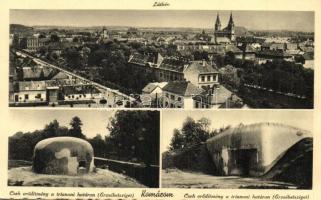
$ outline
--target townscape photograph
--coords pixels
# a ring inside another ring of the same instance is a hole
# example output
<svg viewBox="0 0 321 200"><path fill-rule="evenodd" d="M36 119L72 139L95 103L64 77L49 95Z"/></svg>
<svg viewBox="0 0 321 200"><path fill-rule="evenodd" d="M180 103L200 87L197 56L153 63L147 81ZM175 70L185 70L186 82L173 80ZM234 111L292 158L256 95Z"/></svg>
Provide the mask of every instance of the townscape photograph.
<svg viewBox="0 0 321 200"><path fill-rule="evenodd" d="M54 110L49 112L45 110L11 110L9 117L13 123L9 126L8 153L8 186L49 187L88 187L121 188L159 188L159 141L160 137L159 132L160 116L158 111L96 111ZM26 117L30 120L25 121Z"/></svg>
<svg viewBox="0 0 321 200"><path fill-rule="evenodd" d="M312 109L314 104L314 11L270 11L206 10L54 10L10 9L9 66L9 107L35 107L39 106L55 107L128 108L225 109L229 108L248 109L263 108Z"/></svg>
<svg viewBox="0 0 321 200"><path fill-rule="evenodd" d="M264 111L248 110L246 111L205 111L201 112L193 111L163 111L162 116L162 145L161 149L162 155L162 188L202 188L243 189L312 189L313 143L313 112L307 111Z"/></svg>

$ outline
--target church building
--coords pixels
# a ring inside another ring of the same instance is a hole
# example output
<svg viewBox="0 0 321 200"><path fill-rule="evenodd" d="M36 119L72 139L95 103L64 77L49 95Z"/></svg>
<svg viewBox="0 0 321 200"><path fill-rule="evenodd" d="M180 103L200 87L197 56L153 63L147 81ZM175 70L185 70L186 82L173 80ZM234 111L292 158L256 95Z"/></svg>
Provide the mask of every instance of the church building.
<svg viewBox="0 0 321 200"><path fill-rule="evenodd" d="M225 28L222 29L222 27L220 19L219 14L217 14L216 23L215 21L214 38L214 42L219 44L220 43L231 43L235 41L235 27L232 14L231 12L230 17L228 24Z"/></svg>

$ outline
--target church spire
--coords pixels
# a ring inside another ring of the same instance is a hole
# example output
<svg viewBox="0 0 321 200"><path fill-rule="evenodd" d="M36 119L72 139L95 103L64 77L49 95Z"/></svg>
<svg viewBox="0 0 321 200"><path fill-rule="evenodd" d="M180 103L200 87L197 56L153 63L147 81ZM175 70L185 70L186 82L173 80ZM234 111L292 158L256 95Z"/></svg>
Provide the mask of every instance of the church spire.
<svg viewBox="0 0 321 200"><path fill-rule="evenodd" d="M229 25L234 25L233 15L232 14L232 10L230 14Z"/></svg>
<svg viewBox="0 0 321 200"><path fill-rule="evenodd" d="M219 15L219 13L217 13L217 16L215 24L215 30L220 30L221 28L221 23Z"/></svg>

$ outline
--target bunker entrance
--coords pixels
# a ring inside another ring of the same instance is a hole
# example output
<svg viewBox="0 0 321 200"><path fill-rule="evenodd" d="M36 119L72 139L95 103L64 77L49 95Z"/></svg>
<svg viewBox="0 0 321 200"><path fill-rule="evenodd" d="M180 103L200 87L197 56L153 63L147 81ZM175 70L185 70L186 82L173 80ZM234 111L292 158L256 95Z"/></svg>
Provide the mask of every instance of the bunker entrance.
<svg viewBox="0 0 321 200"><path fill-rule="evenodd" d="M236 150L232 150L231 155L230 175L234 175L247 176L251 175L251 170L257 167L257 149L238 149Z"/></svg>
<svg viewBox="0 0 321 200"><path fill-rule="evenodd" d="M86 168L86 161L82 161L84 160L80 161L79 162L78 168L82 167L85 168Z"/></svg>

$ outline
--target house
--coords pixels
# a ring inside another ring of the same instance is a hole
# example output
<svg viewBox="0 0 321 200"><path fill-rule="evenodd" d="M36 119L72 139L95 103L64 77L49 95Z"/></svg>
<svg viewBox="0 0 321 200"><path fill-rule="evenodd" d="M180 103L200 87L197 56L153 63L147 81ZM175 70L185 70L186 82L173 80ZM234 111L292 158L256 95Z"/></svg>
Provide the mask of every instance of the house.
<svg viewBox="0 0 321 200"><path fill-rule="evenodd" d="M187 81L174 81L172 82L168 82L168 83L163 89L163 108L179 108L192 109L195 107L193 97L200 94L204 92L204 90Z"/></svg>
<svg viewBox="0 0 321 200"><path fill-rule="evenodd" d="M62 91L63 99L66 101L83 101L87 100L100 99L102 96L101 92L98 89L91 85L70 85L66 86L62 86Z"/></svg>
<svg viewBox="0 0 321 200"><path fill-rule="evenodd" d="M156 77L159 82L178 81L184 80L184 68L186 67L184 61L182 61L176 58L165 58L158 67L154 68L154 72Z"/></svg>
<svg viewBox="0 0 321 200"><path fill-rule="evenodd" d="M45 102L46 100L46 85L45 81L26 81L22 82L18 82L18 86L16 91L14 91L14 102Z"/></svg>
<svg viewBox="0 0 321 200"><path fill-rule="evenodd" d="M183 70L185 80L189 81L194 85L200 88L207 89L205 88L210 88L217 84L219 84L219 71L215 69L212 65L208 64L205 60L201 61L194 61L189 64L185 69L184 72Z"/></svg>
<svg viewBox="0 0 321 200"><path fill-rule="evenodd" d="M161 101L163 93L163 89L167 84L167 82L152 82L154 83L149 83L144 87L142 91L142 96L141 94L140 98L142 102L144 107L148 106L151 107L151 106L155 107L157 105L158 101Z"/></svg>
<svg viewBox="0 0 321 200"><path fill-rule="evenodd" d="M39 67L35 66L37 67L23 67L22 70L22 76L24 81L33 81L42 80L46 80L50 79L58 73L58 70L47 67Z"/></svg>
<svg viewBox="0 0 321 200"><path fill-rule="evenodd" d="M263 50L256 52L255 56L258 63L259 64L263 64L267 62L267 61L271 61L275 59L281 59L289 61L294 61L294 57L291 55L282 50Z"/></svg>
<svg viewBox="0 0 321 200"><path fill-rule="evenodd" d="M200 94L193 97L194 103L194 108L208 108L212 109L223 108L239 108L243 106L243 101L237 96L232 92L226 88L222 85L217 85L207 90Z"/></svg>
<svg viewBox="0 0 321 200"><path fill-rule="evenodd" d="M314 55L310 53L305 53L304 55L303 53L304 62L303 66L306 68L314 69Z"/></svg>
<svg viewBox="0 0 321 200"><path fill-rule="evenodd" d="M243 52L243 59L246 60L255 60L255 56L256 50L252 45L246 45L245 50Z"/></svg>

